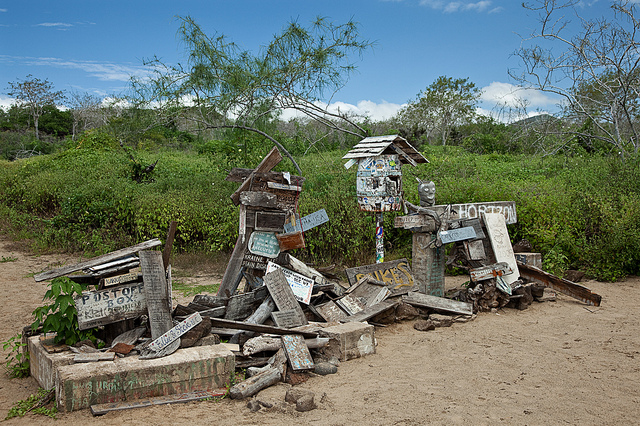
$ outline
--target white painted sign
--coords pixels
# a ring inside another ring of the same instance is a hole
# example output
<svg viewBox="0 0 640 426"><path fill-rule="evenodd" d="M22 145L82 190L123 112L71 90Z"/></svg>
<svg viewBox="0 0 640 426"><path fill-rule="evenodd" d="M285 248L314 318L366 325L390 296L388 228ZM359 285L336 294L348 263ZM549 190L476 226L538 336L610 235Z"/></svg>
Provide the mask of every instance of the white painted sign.
<svg viewBox="0 0 640 426"><path fill-rule="evenodd" d="M282 270L288 282L292 289L296 299L297 300L308 305L310 301L313 289L314 280L276 264L272 262L268 262L266 272L267 274L278 269Z"/></svg>
<svg viewBox="0 0 640 426"><path fill-rule="evenodd" d="M195 312L177 325L169 330L149 344L148 348L156 352L166 347L200 323L202 318L199 312Z"/></svg>
<svg viewBox="0 0 640 426"><path fill-rule="evenodd" d="M452 229L446 231L442 231L439 233L441 240L444 244L476 238L476 234L473 227L462 227L464 228Z"/></svg>
<svg viewBox="0 0 640 426"><path fill-rule="evenodd" d="M284 226L285 233L290 233L294 232L299 229L300 225L302 226L302 231L305 232L317 226L329 221L329 218L327 214L325 209L322 209L303 217L296 223L295 227L287 222Z"/></svg>
<svg viewBox="0 0 640 426"><path fill-rule="evenodd" d="M77 312L79 330L83 330L127 319L135 318L146 313L147 307L143 283L136 282L113 287L97 291L88 291L74 298Z"/></svg>
<svg viewBox="0 0 640 426"><path fill-rule="evenodd" d="M510 268L514 271L514 273L503 277L504 281L509 285L519 278L518 268L506 225L505 217L500 213L483 213L483 218L495 257L497 262L506 262Z"/></svg>

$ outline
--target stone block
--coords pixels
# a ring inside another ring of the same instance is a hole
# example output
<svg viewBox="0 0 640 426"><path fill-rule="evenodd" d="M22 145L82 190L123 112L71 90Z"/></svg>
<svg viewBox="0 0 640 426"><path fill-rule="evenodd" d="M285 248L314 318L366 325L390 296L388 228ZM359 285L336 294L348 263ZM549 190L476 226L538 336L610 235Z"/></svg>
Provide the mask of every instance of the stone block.
<svg viewBox="0 0 640 426"><path fill-rule="evenodd" d="M184 393L200 390L210 391L226 387L235 368L235 357L231 351L222 345L203 346L181 349L169 356L148 360L140 360L136 355L109 361L78 364L71 364L74 354L47 354L36 336L29 341L33 376L43 388L56 388L56 402L59 410L68 412L88 408L92 405L97 404Z"/></svg>
<svg viewBox="0 0 640 426"><path fill-rule="evenodd" d="M73 360L75 354L69 351L56 353L48 353L40 341L40 336L33 336L28 338L27 345L30 356L30 374L38 383L42 388L48 390L54 388L56 383L57 371L60 366L72 364Z"/></svg>
<svg viewBox="0 0 640 426"><path fill-rule="evenodd" d="M330 341L328 345L320 350L327 356L335 356L341 361L345 361L356 358L375 353L375 337L374 326L359 322L350 322L325 328L319 331L320 337L329 337Z"/></svg>

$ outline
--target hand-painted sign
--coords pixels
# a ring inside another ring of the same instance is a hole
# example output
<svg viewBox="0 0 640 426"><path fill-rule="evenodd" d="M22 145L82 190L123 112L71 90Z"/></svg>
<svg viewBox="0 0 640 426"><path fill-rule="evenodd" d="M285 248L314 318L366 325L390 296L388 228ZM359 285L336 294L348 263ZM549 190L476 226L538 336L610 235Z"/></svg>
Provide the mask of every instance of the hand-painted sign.
<svg viewBox="0 0 640 426"><path fill-rule="evenodd" d="M83 330L127 319L136 318L146 313L147 307L144 291L144 287L143 283L136 282L112 287L102 290L85 292L74 299L77 311L78 325L79 329Z"/></svg>
<svg viewBox="0 0 640 426"><path fill-rule="evenodd" d="M445 244L454 242L459 241L467 240L476 238L476 233L473 227L463 227L465 228L452 229L445 231L440 231L439 236L440 234L441 242Z"/></svg>
<svg viewBox="0 0 640 426"><path fill-rule="evenodd" d="M302 231L305 232L317 226L329 221L329 218L327 214L325 209L322 209L303 217L294 225L288 223L284 225L284 229L286 233L290 233L299 230L300 226L302 227Z"/></svg>
<svg viewBox="0 0 640 426"><path fill-rule="evenodd" d="M480 218L483 213L499 213L504 216L507 224L512 224L517 223L516 204L512 201L498 201L496 202L487 202L460 204L456 204L450 205L451 209L451 213L450 220L465 219L471 219ZM450 206L444 205L440 205L432 207L439 215L443 213L445 209Z"/></svg>
<svg viewBox="0 0 640 426"><path fill-rule="evenodd" d="M249 239L248 248L251 253L270 258L276 258L280 252L280 246L274 232L269 232L253 231Z"/></svg>
<svg viewBox="0 0 640 426"><path fill-rule="evenodd" d="M362 276L369 275L378 280L384 282L389 289L394 293L400 290L406 290L411 289L414 285L414 279L407 259L399 259L399 260L345 269L348 280L351 285L355 285Z"/></svg>
<svg viewBox="0 0 640 426"><path fill-rule="evenodd" d="M104 286L109 286L121 284L136 281L141 278L137 272L133 273L129 273L121 275L110 277L104 278Z"/></svg>
<svg viewBox="0 0 640 426"><path fill-rule="evenodd" d="M310 301L313 289L314 280L290 270L282 267L272 262L268 262L267 266L266 273L272 272L278 269L282 270L288 283L289 283L297 300L308 305Z"/></svg>
<svg viewBox="0 0 640 426"><path fill-rule="evenodd" d="M199 312L195 312L189 316L184 320L150 343L148 348L156 352L166 347L181 336L186 333L197 325L202 322L202 318Z"/></svg>
<svg viewBox="0 0 640 426"><path fill-rule="evenodd" d="M361 210L368 211L396 211L401 210L402 189L401 172L401 165L397 155L382 155L360 159L358 166L356 185L356 191L359 205Z"/></svg>

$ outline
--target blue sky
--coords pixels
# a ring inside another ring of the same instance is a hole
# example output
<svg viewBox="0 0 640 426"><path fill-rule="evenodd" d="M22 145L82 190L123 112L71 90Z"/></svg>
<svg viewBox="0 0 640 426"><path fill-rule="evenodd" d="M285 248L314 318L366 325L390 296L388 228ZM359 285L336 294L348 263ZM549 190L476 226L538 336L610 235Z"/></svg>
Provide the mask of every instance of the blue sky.
<svg viewBox="0 0 640 426"><path fill-rule="evenodd" d="M480 107L491 111L497 99L510 100L514 82L509 79L507 70L519 66L512 54L520 45L520 35L527 36L536 25L536 17L521 7L521 2L513 0L454 1L444 0L223 0L98 1L0 0L0 105L9 105L12 100L7 97L8 83L23 79L29 74L54 84L56 90L107 96L120 94L126 87L130 75L145 75L141 60L156 55L169 63L181 62L183 49L176 35L178 23L174 16L192 16L208 34L221 33L246 49L255 51L293 19L307 26L316 16L324 16L336 23L343 23L351 19L359 23L362 37L375 42L375 47L360 58L353 58L358 70L332 101L358 112L367 112L375 119L388 117L442 75L457 78L468 78L484 91ZM556 101L541 93L520 92L519 96L527 99L531 110L552 111ZM597 0L581 4L584 15L589 16L605 13L610 0Z"/></svg>

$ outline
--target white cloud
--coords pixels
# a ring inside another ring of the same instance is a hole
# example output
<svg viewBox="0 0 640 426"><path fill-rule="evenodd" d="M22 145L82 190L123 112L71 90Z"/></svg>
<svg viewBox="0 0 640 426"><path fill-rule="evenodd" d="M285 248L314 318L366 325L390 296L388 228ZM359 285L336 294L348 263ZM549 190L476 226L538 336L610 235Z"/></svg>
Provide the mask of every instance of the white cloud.
<svg viewBox="0 0 640 426"><path fill-rule="evenodd" d="M69 27L71 27L74 25L67 23L63 23L59 22L53 23L46 22L44 23L36 24L36 26L51 27L55 27L59 29L65 29Z"/></svg>
<svg viewBox="0 0 640 426"><path fill-rule="evenodd" d="M404 105L397 104L384 101L378 103L368 100L361 100L356 105L339 101L327 105L326 103L318 103L317 106L331 113L345 113L369 117L373 121L380 121L393 117ZM284 110L280 118L285 121L294 118L306 117L298 111L289 109L290 110Z"/></svg>
<svg viewBox="0 0 640 426"><path fill-rule="evenodd" d="M0 108L4 109L4 111L6 111L15 103L15 99L1 95L0 96Z"/></svg>
<svg viewBox="0 0 640 426"><path fill-rule="evenodd" d="M502 7L491 8L492 2L493 1L485 0L474 2L453 1L435 0L420 0L421 5L430 7L436 10L440 10L446 13L464 12L469 11L482 12L489 11L489 13L495 13L501 11Z"/></svg>
<svg viewBox="0 0 640 426"><path fill-rule="evenodd" d="M8 9L6 9L2 8L1 10L0 8L0 13L8 12Z"/></svg>
<svg viewBox="0 0 640 426"><path fill-rule="evenodd" d="M544 92L530 88L526 88L508 83L498 82L493 82L488 86L482 88L482 94L480 99L488 103L501 104L510 107L517 107L521 105L523 100L526 101L527 105L535 108L544 107L551 107L557 104L559 100L550 96Z"/></svg>

